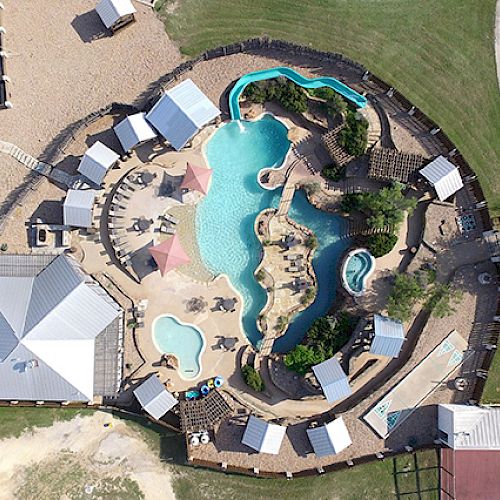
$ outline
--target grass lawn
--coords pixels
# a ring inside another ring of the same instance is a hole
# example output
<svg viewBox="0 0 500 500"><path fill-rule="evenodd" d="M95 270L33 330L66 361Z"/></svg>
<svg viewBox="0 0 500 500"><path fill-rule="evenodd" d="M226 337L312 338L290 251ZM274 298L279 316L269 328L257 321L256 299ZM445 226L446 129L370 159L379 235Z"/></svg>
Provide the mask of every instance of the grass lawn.
<svg viewBox="0 0 500 500"><path fill-rule="evenodd" d="M488 373L488 377L485 385L481 400L481 403L486 404L500 404L500 356L498 352L496 352L491 366Z"/></svg>
<svg viewBox="0 0 500 500"><path fill-rule="evenodd" d="M310 0L306 2L295 0L257 0L250 2L243 0L181 0L173 13L167 13L167 4L160 7L169 35L179 43L184 54L193 55L215 46L265 34L271 37L307 44L319 49L340 52L365 65L369 70L395 87L439 124L461 151L478 175L489 204L492 216L500 216L500 94L496 79L494 53L494 24L495 0L340 0Z"/></svg>
<svg viewBox="0 0 500 500"><path fill-rule="evenodd" d="M29 407L0 407L0 439L11 437L18 437L24 430L28 430L34 427L50 427L55 421L70 420L78 414L88 414L94 410L67 408L51 408Z"/></svg>

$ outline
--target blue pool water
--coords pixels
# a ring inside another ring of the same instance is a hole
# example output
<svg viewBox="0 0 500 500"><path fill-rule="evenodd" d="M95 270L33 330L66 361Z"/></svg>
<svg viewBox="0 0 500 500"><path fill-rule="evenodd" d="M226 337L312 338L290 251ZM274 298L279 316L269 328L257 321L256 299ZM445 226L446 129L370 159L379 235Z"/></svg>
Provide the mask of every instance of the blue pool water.
<svg viewBox="0 0 500 500"><path fill-rule="evenodd" d="M345 264L346 268L346 280L349 287L355 292L359 293L363 291L365 278L372 269L373 265L371 255L365 251L361 251L349 257Z"/></svg>
<svg viewBox="0 0 500 500"><path fill-rule="evenodd" d="M208 143L205 150L209 165L214 170L210 192L198 206L196 221L198 242L202 258L209 269L215 274L226 274L243 298L243 325L246 335L254 345L262 338L256 326L256 318L266 302L266 294L254 277L254 272L260 261L261 246L254 232L255 217L264 209L278 204L281 190L269 191L262 189L257 182L257 173L264 167L280 166L285 158L290 145L286 127L269 114L260 120L252 122L243 122L243 132L237 122L231 122L220 128ZM292 218L312 229L317 234L319 246L313 262L318 278L319 292L314 304L295 317L286 334L275 343L275 351L287 351L300 341L314 318L327 312L335 294L335 276L338 257L348 242L339 238L344 222L342 218L319 211L312 207L302 193L296 193L290 212Z"/></svg>
<svg viewBox="0 0 500 500"><path fill-rule="evenodd" d="M172 354L176 356L179 361L179 369L181 376L185 379L193 379L197 377L201 370L200 356L205 347L205 341L202 333L196 326L181 323L174 317L170 315L164 315L157 318L154 323L153 330L153 336L156 347L162 353Z"/></svg>

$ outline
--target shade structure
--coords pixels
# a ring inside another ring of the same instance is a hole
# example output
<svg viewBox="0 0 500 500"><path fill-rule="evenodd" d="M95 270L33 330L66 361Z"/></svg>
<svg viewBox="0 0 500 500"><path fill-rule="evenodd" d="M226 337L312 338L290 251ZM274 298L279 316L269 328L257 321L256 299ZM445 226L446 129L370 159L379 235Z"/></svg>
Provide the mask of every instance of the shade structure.
<svg viewBox="0 0 500 500"><path fill-rule="evenodd" d="M101 185L108 170L114 166L119 159L119 155L99 141L96 141L85 153L78 167L78 171L98 186Z"/></svg>
<svg viewBox="0 0 500 500"><path fill-rule="evenodd" d="M87 228L92 227L93 207L95 196L95 190L73 190L69 189L63 205L63 220L65 225L77 227Z"/></svg>
<svg viewBox="0 0 500 500"><path fill-rule="evenodd" d="M251 415L247 423L242 439L242 443L261 453L278 454L281 446L281 444L286 432L286 427L270 423Z"/></svg>
<svg viewBox="0 0 500 500"><path fill-rule="evenodd" d="M135 396L144 410L154 418L158 420L178 404L178 400L168 391L165 388L157 376L154 374L147 379L137 388L133 391Z"/></svg>
<svg viewBox="0 0 500 500"><path fill-rule="evenodd" d="M321 457L339 453L350 445L352 444L352 442L345 424L342 417L339 417L331 422L319 427L307 429L307 434L316 455L316 456Z"/></svg>
<svg viewBox="0 0 500 500"><path fill-rule="evenodd" d="M118 138L125 152L132 150L137 145L155 138L156 134L145 118L145 113L139 113L128 116L114 127L114 131Z"/></svg>
<svg viewBox="0 0 500 500"><path fill-rule="evenodd" d="M458 169L456 166L441 155L440 155L425 167L420 170L420 174L425 177L434 188L440 201L443 201L449 198L463 187L463 183Z"/></svg>
<svg viewBox="0 0 500 500"><path fill-rule="evenodd" d="M187 167L186 173L180 187L183 189L187 189L199 191L203 194L207 194L212 173L212 169L208 168L200 167L192 164L188 162Z"/></svg>
<svg viewBox="0 0 500 500"><path fill-rule="evenodd" d="M132 4L131 0L102 0L96 5L95 9L106 28L110 28L118 22L119 20L128 15L136 13L136 10Z"/></svg>
<svg viewBox="0 0 500 500"><path fill-rule="evenodd" d="M398 357L405 340L405 337L403 325L400 321L387 317L375 314L374 317L374 337L371 346L370 351L372 354L388 356L394 358Z"/></svg>
<svg viewBox="0 0 500 500"><path fill-rule="evenodd" d="M154 259L157 264L161 274L163 276L171 270L177 267L190 262L190 259L182 247L178 236L174 234L174 236L156 246L148 248Z"/></svg>
<svg viewBox="0 0 500 500"><path fill-rule="evenodd" d="M344 372L339 362L336 358L333 357L312 367L314 373L323 391L328 402L331 403L349 396L351 392L347 376Z"/></svg>

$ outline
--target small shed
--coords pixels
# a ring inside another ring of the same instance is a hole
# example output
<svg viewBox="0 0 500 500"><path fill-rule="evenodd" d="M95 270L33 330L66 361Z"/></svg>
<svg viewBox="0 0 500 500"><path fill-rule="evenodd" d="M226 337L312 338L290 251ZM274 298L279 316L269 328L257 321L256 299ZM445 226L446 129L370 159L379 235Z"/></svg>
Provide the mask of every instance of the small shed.
<svg viewBox="0 0 500 500"><path fill-rule="evenodd" d="M321 387L328 402L331 403L345 398L351 395L351 389L349 385L348 378L344 372L339 362L336 358L333 357L312 367L314 373Z"/></svg>
<svg viewBox="0 0 500 500"><path fill-rule="evenodd" d="M92 226L93 212L93 206L95 198L95 190L68 190L63 206L63 221L65 225L83 228L88 228Z"/></svg>
<svg viewBox="0 0 500 500"><path fill-rule="evenodd" d="M440 201L443 201L449 198L463 187L463 182L457 167L441 155L440 155L427 165L427 166L420 170L420 174L427 179L434 188Z"/></svg>
<svg viewBox="0 0 500 500"><path fill-rule="evenodd" d="M145 118L145 114L143 112L128 116L114 127L114 131L122 146L124 151L127 152L140 144L155 138L156 134Z"/></svg>
<svg viewBox="0 0 500 500"><path fill-rule="evenodd" d="M352 442L346 426L342 417L340 417L324 425L314 428L307 429L307 434L316 456L321 457L340 453L343 450L352 444Z"/></svg>
<svg viewBox="0 0 500 500"><path fill-rule="evenodd" d="M192 137L202 128L220 115L220 111L210 100L194 83L191 79L187 79L178 85L167 91L156 103L145 117L161 135L177 150L181 150Z"/></svg>
<svg viewBox="0 0 500 500"><path fill-rule="evenodd" d="M158 375L153 374L137 388L133 391L135 396L144 410L154 418L158 420L178 404L178 400L166 389L157 376Z"/></svg>
<svg viewBox="0 0 500 500"><path fill-rule="evenodd" d="M374 316L374 335L370 349L370 353L377 355L381 355L396 358L398 357L405 340L405 335L403 325L400 321L376 314Z"/></svg>
<svg viewBox="0 0 500 500"><path fill-rule="evenodd" d="M107 28L114 32L134 21L136 10L130 0L102 0L96 5L95 9L101 20L105 26Z"/></svg>
<svg viewBox="0 0 500 500"><path fill-rule="evenodd" d="M286 427L270 423L251 415L247 423L242 440L242 443L259 452L273 454L278 454L281 446L281 444L286 432Z"/></svg>
<svg viewBox="0 0 500 500"><path fill-rule="evenodd" d="M81 160L78 169L79 172L85 176L96 185L100 186L103 181L107 171L115 165L119 159L119 155L114 151L109 148L102 143L98 141L88 149Z"/></svg>

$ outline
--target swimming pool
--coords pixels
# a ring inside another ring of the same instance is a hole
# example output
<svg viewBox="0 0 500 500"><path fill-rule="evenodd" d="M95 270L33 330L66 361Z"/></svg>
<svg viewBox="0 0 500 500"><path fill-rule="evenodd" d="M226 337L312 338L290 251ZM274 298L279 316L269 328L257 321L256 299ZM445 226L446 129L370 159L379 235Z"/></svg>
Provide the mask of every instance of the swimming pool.
<svg viewBox="0 0 500 500"><path fill-rule="evenodd" d="M197 378L201 371L201 356L205 348L205 339L202 331L194 325L183 323L174 316L166 314L156 318L153 324L153 339L156 349L163 354L173 354L179 361L179 373L182 379L191 380Z"/></svg>
<svg viewBox="0 0 500 500"><path fill-rule="evenodd" d="M367 278L371 275L375 268L375 259L367 249L357 249L350 252L345 259L342 269L342 279L344 288L353 296L360 296L365 292Z"/></svg>
<svg viewBox="0 0 500 500"><path fill-rule="evenodd" d="M261 246L254 232L255 217L265 208L277 206L282 189L271 191L262 189L258 183L257 174L263 167L279 167L285 159L290 146L287 136L287 127L270 115L265 115L260 120L249 122L230 122L219 129L205 146L207 161L213 171L211 190L197 207L196 228L200 253L205 264L214 274L226 274L243 299L243 328L250 341L255 345L262 337L256 326L256 320L267 299L266 293L255 279L254 272L260 261ZM275 343L275 351L287 351L299 342L315 317L326 313L335 295L335 277L337 260L349 241L340 237L346 225L343 218L317 210L308 203L304 194L297 192L289 214L294 220L311 228L318 236L318 246L313 263L318 279L318 295L313 304L295 317L286 334Z"/></svg>

